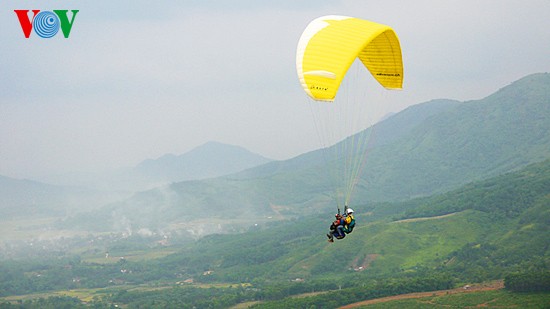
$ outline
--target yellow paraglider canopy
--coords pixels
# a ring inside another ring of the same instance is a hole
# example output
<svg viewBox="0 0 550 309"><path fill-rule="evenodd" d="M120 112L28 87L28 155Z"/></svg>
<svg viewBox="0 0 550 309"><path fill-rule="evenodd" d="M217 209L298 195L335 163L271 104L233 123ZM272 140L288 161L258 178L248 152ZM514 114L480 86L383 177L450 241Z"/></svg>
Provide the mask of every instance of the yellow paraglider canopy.
<svg viewBox="0 0 550 309"><path fill-rule="evenodd" d="M393 29L386 25L351 17L330 15L315 19L305 29L299 41L297 51L296 64L299 78L306 93L315 100L326 101L333 101L340 85L347 71L357 57L365 66L379 83L387 89L401 89L403 81L403 67L400 43Z"/></svg>

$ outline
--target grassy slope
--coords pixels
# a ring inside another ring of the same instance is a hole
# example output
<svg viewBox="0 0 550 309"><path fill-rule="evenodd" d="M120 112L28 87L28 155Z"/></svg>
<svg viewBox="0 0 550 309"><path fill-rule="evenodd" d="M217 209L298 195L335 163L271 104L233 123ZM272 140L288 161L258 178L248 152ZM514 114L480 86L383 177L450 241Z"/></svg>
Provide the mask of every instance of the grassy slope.
<svg viewBox="0 0 550 309"><path fill-rule="evenodd" d="M367 271L373 274L387 274L394 271L405 270L413 271L417 265L434 267L442 263L451 252L458 250L466 244L472 242L479 241L479 235L484 235L499 229L499 225L494 224L489 216L481 212L468 210L451 216L433 220L426 220L414 222L377 222L357 227L354 232L341 241L325 244L321 250L315 252L315 247L310 249L315 253L290 268L290 273L307 277L318 272L331 271L322 266L331 264L330 268L340 271ZM335 261L343 264L338 266Z"/></svg>

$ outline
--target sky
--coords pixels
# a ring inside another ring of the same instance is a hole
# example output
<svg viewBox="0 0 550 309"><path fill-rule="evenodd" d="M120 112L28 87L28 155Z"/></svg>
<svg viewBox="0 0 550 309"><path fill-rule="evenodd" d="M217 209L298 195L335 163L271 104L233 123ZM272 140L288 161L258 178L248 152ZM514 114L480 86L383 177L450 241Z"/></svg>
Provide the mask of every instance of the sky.
<svg viewBox="0 0 550 309"><path fill-rule="evenodd" d="M209 141L238 145L263 156L278 160L288 159L319 147L307 99L297 78L295 64L296 46L302 32L310 21L323 15L346 15L390 25L400 38L404 64L404 86L402 91L380 94L384 105L371 112L377 118L432 99L444 98L464 101L481 99L529 74L550 71L550 0L469 0L451 1L334 0L296 1L223 0L185 1L99 0L45 1L2 0L0 6L0 175L16 178L40 179L53 174L105 171L135 165L146 159L154 159L168 153L182 154ZM61 31L52 39L42 39L34 32L26 39L14 10L78 10L69 38L64 38ZM381 88L373 83L371 89Z"/></svg>

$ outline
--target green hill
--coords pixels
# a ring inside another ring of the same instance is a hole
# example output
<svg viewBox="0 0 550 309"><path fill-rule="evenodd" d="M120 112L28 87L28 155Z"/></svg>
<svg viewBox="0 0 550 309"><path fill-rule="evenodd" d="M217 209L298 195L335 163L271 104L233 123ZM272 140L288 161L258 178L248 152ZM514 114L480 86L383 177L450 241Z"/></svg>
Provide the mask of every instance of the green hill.
<svg viewBox="0 0 550 309"><path fill-rule="evenodd" d="M384 276L430 269L438 269L442 272L460 270L464 280L502 278L506 272L518 270L525 264L541 265L550 262L549 242L550 236L550 172L550 159L516 172L474 183L458 190L405 204L397 204L389 208L399 211L405 206L405 212L369 222L369 216L359 214L357 228L343 240L331 244L326 242L325 235L330 217L301 218L289 224L279 223L268 228L255 227L243 235L212 235L201 240L197 246L167 259L177 267L183 267L185 272L196 275L205 270L211 270L215 273L207 280L236 281L249 281L254 278L275 279L315 278L321 276L344 276L355 273ZM522 200L508 200L511 188L521 191ZM507 200L511 203L501 203Z"/></svg>
<svg viewBox="0 0 550 309"><path fill-rule="evenodd" d="M442 192L477 179L483 179L520 168L530 163L539 162L550 157L550 73L530 75L481 100L466 102L428 119L413 129L399 141L371 153L369 164L364 174L369 185L363 194L374 200L389 200L402 199Z"/></svg>

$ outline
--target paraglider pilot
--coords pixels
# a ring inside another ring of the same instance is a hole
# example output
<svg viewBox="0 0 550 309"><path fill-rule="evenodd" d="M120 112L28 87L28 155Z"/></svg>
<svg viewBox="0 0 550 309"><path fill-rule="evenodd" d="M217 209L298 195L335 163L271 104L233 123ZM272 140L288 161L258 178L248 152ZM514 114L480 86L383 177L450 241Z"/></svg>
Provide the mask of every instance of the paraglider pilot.
<svg viewBox="0 0 550 309"><path fill-rule="evenodd" d="M339 239L344 239L345 235L351 233L355 225L355 220L353 214L353 210L346 207L345 214L344 216L340 215L339 213L334 216L336 220L332 223L330 227L330 231L327 235L329 242L334 242L334 238Z"/></svg>
<svg viewBox="0 0 550 309"><path fill-rule="evenodd" d="M344 221L343 217L339 214L335 214L335 222L334 220L330 227L330 231L327 235L328 239L329 238L328 242L333 242L335 237L337 239L342 239L346 236L343 230L343 225Z"/></svg>

